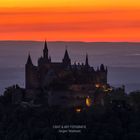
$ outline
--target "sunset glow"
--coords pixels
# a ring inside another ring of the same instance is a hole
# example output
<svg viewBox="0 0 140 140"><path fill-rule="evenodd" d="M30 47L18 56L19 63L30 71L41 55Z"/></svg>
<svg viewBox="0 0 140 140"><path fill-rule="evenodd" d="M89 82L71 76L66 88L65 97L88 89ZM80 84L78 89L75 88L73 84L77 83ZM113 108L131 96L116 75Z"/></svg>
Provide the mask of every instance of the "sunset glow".
<svg viewBox="0 0 140 140"><path fill-rule="evenodd" d="M0 40L43 40L46 38L51 41L57 41L61 40L68 41L125 41L132 41L136 42L140 41L140 34L139 36L140 30L140 0L135 0L131 1L131 0L115 0L116 1L108 0L103 0L99 1L91 0L82 1L78 0L53 0L49 1L43 0L20 0L22 1L16 0L2 0L0 3Z"/></svg>

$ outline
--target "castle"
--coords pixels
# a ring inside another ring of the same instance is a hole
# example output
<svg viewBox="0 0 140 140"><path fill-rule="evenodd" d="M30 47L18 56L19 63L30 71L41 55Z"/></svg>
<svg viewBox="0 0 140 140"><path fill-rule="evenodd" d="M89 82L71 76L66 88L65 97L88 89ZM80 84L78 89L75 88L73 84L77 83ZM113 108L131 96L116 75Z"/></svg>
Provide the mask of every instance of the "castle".
<svg viewBox="0 0 140 140"><path fill-rule="evenodd" d="M26 65L25 66L25 77L26 89L36 89L40 88L45 89L43 88L50 90L60 90L73 89L73 87L77 87L78 86L84 88L90 87L94 87L98 85L107 85L107 67L105 67L102 63L98 69L96 70L90 66L88 60L88 55L86 55L85 63L79 64L81 63L75 64L77 63L72 64L67 48L65 51L64 58L63 56L62 62L52 62L51 58L48 54L48 51L47 42L45 41L43 52L43 56L41 56L38 60L38 66L35 66L32 62L30 55L31 54L29 54Z"/></svg>
<svg viewBox="0 0 140 140"><path fill-rule="evenodd" d="M53 105L65 107L66 106L84 106L85 104L90 105L89 103L94 100L94 104L96 102L101 102L102 99L105 94L104 94L108 89L109 85L107 83L107 71L108 73L107 67L105 67L102 63L96 70L92 67L89 64L88 60L88 56L86 53L85 63L79 64L81 63L72 63L67 48L65 51L64 56L62 60L62 62L52 62L51 58L48 53L48 51L47 42L45 41L43 52L43 56L41 56L38 60L38 64L37 66L33 65L30 54L29 54L26 65L25 66L25 82L26 98L29 98L34 100L37 99L38 95L44 93L47 97L47 101L50 106L55 106Z"/></svg>

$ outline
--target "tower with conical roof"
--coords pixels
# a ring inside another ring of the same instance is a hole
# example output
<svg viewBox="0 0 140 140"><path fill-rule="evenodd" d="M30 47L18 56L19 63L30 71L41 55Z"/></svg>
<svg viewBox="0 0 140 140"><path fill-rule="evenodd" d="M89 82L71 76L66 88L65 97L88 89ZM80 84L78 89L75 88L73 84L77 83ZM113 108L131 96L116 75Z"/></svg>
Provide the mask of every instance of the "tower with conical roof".
<svg viewBox="0 0 140 140"><path fill-rule="evenodd" d="M101 64L100 66L100 70L104 72L105 70L104 64Z"/></svg>
<svg viewBox="0 0 140 140"><path fill-rule="evenodd" d="M45 41L43 51L43 56L41 56L38 60L38 66L39 66L43 64L44 65L45 63L45 65L51 62L51 58L48 54L48 49L46 39Z"/></svg>
<svg viewBox="0 0 140 140"><path fill-rule="evenodd" d="M103 63L102 65L101 63L100 68L98 71L98 78L100 79L100 83L105 84L107 83L107 67L106 69Z"/></svg>
<svg viewBox="0 0 140 140"><path fill-rule="evenodd" d="M38 64L36 67L33 63L30 54L28 56L26 64L26 72L25 70L26 75L25 80L26 78L26 89L30 89L45 88L43 87L48 88L49 84L47 83L50 83L57 80L57 81L61 83L63 80L64 82L64 86L67 82L67 84L84 84L84 83L88 84L94 83L98 83L103 84L101 85L107 84L107 67L105 67L102 63L101 66L96 69L98 70L94 70L94 68L89 65L88 53L87 55L86 53L85 63L82 64L82 66L79 62L78 65L76 63L72 64L71 65L71 61L67 48L67 46L64 53L64 57L63 57L61 62L53 62L48 52L48 48L46 40L44 44L43 52L42 56L38 59ZM64 80L65 78L65 82Z"/></svg>
<svg viewBox="0 0 140 140"><path fill-rule="evenodd" d="M30 84L30 76L32 72L33 66L33 65L30 54L29 52L27 60L25 67L25 75L26 73L25 77L26 81L26 86L25 84L26 88L29 88Z"/></svg>
<svg viewBox="0 0 140 140"><path fill-rule="evenodd" d="M86 58L85 65L87 67L89 67L88 56L88 54L86 54Z"/></svg>
<svg viewBox="0 0 140 140"><path fill-rule="evenodd" d="M25 80L26 78L25 85L26 89L35 88L37 88L39 86L38 79L37 71L35 66L33 65L32 60L30 55L29 53L28 57L25 67Z"/></svg>
<svg viewBox="0 0 140 140"><path fill-rule="evenodd" d="M45 42L43 52L43 58L48 60L48 49L46 39Z"/></svg>
<svg viewBox="0 0 140 140"><path fill-rule="evenodd" d="M66 66L70 66L71 64L71 60L68 53L67 48L66 48L63 60L61 61L63 61L63 65Z"/></svg>
<svg viewBox="0 0 140 140"><path fill-rule="evenodd" d="M27 65L28 65L32 66L33 64L31 58L30 53L28 54L28 58L26 64Z"/></svg>

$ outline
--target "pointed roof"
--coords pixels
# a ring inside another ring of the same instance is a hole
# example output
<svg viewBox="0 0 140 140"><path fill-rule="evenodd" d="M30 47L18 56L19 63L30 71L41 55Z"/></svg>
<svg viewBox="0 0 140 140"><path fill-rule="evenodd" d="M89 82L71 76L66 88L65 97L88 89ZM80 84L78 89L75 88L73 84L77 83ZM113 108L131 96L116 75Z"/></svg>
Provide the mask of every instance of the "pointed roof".
<svg viewBox="0 0 140 140"><path fill-rule="evenodd" d="M64 56L65 61L66 60L70 59L67 49L68 48L66 48Z"/></svg>
<svg viewBox="0 0 140 140"><path fill-rule="evenodd" d="M29 52L27 62L26 64L30 64L33 65L30 54Z"/></svg>
<svg viewBox="0 0 140 140"><path fill-rule="evenodd" d="M46 40L45 40L43 52L43 56L47 61L48 59L48 49Z"/></svg>
<svg viewBox="0 0 140 140"><path fill-rule="evenodd" d="M88 59L88 54L86 54L86 57L85 66L89 66Z"/></svg>
<svg viewBox="0 0 140 140"><path fill-rule="evenodd" d="M48 50L46 39L44 45L44 50Z"/></svg>

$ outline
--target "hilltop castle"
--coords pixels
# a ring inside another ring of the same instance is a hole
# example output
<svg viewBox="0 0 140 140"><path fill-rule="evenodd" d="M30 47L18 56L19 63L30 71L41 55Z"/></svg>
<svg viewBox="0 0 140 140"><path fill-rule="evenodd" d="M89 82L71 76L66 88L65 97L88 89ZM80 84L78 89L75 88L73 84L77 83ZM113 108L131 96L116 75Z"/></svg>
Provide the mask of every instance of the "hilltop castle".
<svg viewBox="0 0 140 140"><path fill-rule="evenodd" d="M72 64L71 61L67 48L65 51L64 58L63 56L62 62L52 62L51 58L48 54L48 51L47 42L45 41L43 52L43 56L41 56L38 60L38 66L33 65L30 55L31 54L29 54L25 68L25 77L26 89L39 89L37 88L55 89L59 90L60 89L70 89L74 86L76 85L80 86L85 87L85 85L90 86L94 86L98 84L105 85L107 84L107 66L106 69L102 63L99 68L98 67L96 71L93 67L92 68L89 64L88 59L88 55L86 55L85 64L79 64L81 63L75 64L77 63Z"/></svg>

